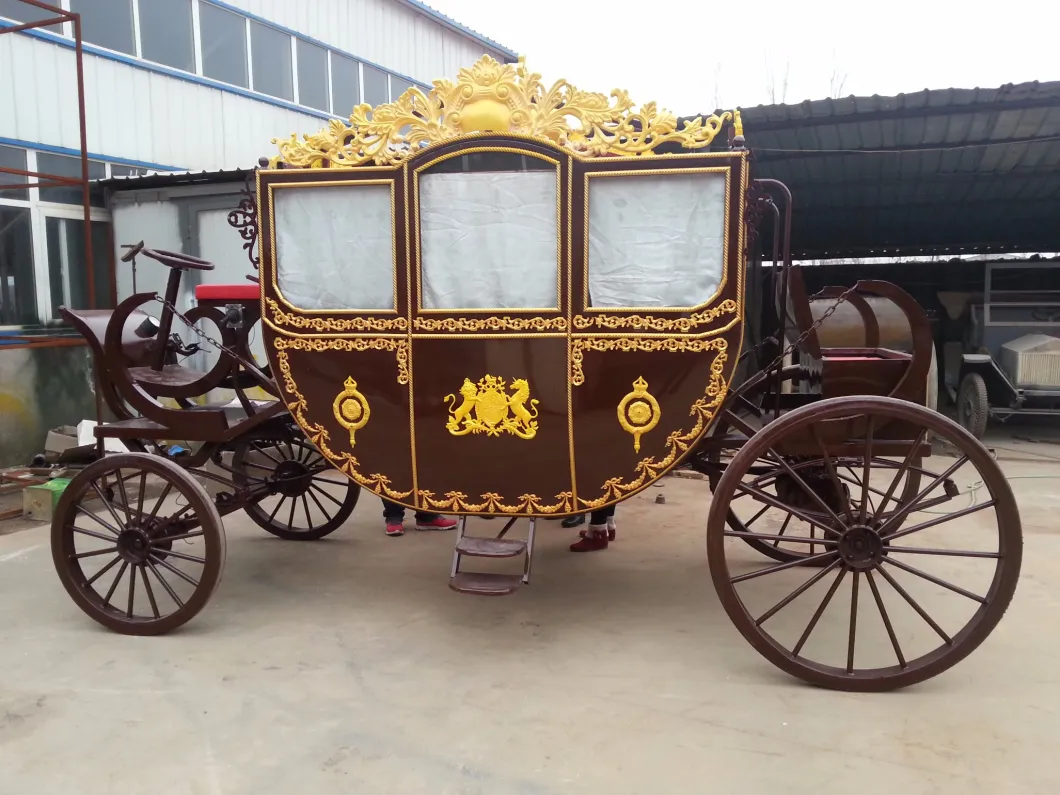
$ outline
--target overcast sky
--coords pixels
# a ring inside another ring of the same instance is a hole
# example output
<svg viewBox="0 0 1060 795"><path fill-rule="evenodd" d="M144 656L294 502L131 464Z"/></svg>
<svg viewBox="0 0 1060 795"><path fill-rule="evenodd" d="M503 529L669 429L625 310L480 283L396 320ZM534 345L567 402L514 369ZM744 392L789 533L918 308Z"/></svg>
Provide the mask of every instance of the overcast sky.
<svg viewBox="0 0 1060 795"><path fill-rule="evenodd" d="M834 75L843 82L841 95L890 95L930 88L994 87L1011 82L1060 80L1060 0L1012 0L1005 2L922 0L781 2L773 0L729 4L650 0L608 2L568 0L426 0L430 5L526 57L529 66L549 83L562 77L584 90L609 92L615 86L629 90L635 103L654 100L678 115L768 103L771 74L776 101L796 102L832 96ZM785 69L788 75L786 96L782 96Z"/></svg>

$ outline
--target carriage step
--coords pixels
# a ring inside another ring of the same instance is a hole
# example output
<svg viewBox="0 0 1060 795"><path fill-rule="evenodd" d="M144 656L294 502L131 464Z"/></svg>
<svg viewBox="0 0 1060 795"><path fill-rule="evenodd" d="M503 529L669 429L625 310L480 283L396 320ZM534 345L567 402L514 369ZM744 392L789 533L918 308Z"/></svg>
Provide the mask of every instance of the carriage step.
<svg viewBox="0 0 1060 795"><path fill-rule="evenodd" d="M514 557L524 554L527 548L526 542L518 539L490 538L463 536L457 541L456 551L462 555L491 558L503 558Z"/></svg>
<svg viewBox="0 0 1060 795"><path fill-rule="evenodd" d="M514 593L523 583L523 576L518 574L508 574L461 572L451 578L449 586L452 590L463 593L490 596L500 596Z"/></svg>

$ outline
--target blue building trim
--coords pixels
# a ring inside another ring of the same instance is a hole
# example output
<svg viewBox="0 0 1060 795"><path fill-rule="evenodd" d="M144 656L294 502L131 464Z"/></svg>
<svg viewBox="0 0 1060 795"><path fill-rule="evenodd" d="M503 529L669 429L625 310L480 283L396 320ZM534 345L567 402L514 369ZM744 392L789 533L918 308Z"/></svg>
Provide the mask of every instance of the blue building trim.
<svg viewBox="0 0 1060 795"><path fill-rule="evenodd" d="M453 29L503 54L507 60L514 62L518 60L518 54L508 48L462 24L450 17L432 8L419 0L400 0L405 4L411 6L421 13L448 27Z"/></svg>
<svg viewBox="0 0 1060 795"><path fill-rule="evenodd" d="M89 152L88 157L93 160L105 161L113 164L159 171L186 171L187 169L175 166L166 165L97 153ZM0 145L4 145L29 149L40 152L80 157L80 150L71 148L9 138L0 137Z"/></svg>

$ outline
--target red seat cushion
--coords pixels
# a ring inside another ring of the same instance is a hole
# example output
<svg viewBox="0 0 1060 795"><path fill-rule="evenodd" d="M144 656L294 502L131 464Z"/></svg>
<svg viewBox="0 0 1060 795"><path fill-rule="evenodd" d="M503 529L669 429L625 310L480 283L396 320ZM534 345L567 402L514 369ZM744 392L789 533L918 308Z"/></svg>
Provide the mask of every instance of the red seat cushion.
<svg viewBox="0 0 1060 795"><path fill-rule="evenodd" d="M260 287L257 283L247 283L238 284L201 284L196 286L195 291L196 300L217 301L228 301L237 302L251 300L260 300Z"/></svg>

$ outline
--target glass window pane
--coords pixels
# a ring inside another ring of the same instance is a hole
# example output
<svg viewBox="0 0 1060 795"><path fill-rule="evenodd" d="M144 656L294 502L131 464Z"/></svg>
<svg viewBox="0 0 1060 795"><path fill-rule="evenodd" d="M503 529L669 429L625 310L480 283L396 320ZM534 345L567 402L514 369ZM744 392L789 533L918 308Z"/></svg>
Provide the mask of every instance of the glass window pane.
<svg viewBox="0 0 1060 795"><path fill-rule="evenodd" d="M0 206L0 326L31 324L37 322L35 289L34 284L33 253L30 209Z"/></svg>
<svg viewBox="0 0 1060 795"><path fill-rule="evenodd" d="M59 317L59 307L63 306L75 309L91 308L88 293L88 267L85 255L84 221L73 219L46 217L46 222L50 290L54 319ZM109 224L104 222L92 222L91 227L96 308L111 308L113 304L111 297L109 251Z"/></svg>
<svg viewBox="0 0 1060 795"><path fill-rule="evenodd" d="M327 51L323 48L298 38L297 43L299 96L300 104L326 111L328 110L327 81Z"/></svg>
<svg viewBox="0 0 1060 795"><path fill-rule="evenodd" d="M622 176L590 179L588 193L588 272L590 305L594 307L686 307L702 305L716 293L723 276L725 247L726 177L724 173L694 173L686 174Z"/></svg>
<svg viewBox="0 0 1060 795"><path fill-rule="evenodd" d="M208 3L200 3L200 32L202 52L202 63L204 75L224 82L246 88L248 87L248 76L246 30L246 22L244 17Z"/></svg>
<svg viewBox="0 0 1060 795"><path fill-rule="evenodd" d="M55 15L24 3L17 0L0 0L0 16L19 22L32 22L54 17ZM62 32L59 24L37 29L50 30L56 32ZM51 0L51 4L59 6L58 0Z"/></svg>
<svg viewBox="0 0 1060 795"><path fill-rule="evenodd" d="M363 95L365 102L374 107L389 102L388 74L364 63L363 67L364 87Z"/></svg>
<svg viewBox="0 0 1060 795"><path fill-rule="evenodd" d="M0 146L0 168L10 168L27 171L27 158L25 149L6 146ZM0 199L15 199L28 200L28 189L0 189ZM0 172L0 185L25 184L29 179L24 176Z"/></svg>
<svg viewBox="0 0 1060 795"><path fill-rule="evenodd" d="M81 163L79 158L65 155L37 153L37 171L43 174L79 179L81 175ZM39 194L41 201L80 205L82 201L82 189L78 186L64 186L60 187L41 188ZM89 180L105 179L105 163L89 160ZM99 186L93 186L91 193L91 205L99 207L104 206L102 190Z"/></svg>
<svg viewBox="0 0 1060 795"><path fill-rule="evenodd" d="M70 11L81 14L82 40L110 49L130 54L135 54L132 6L132 0L70 0Z"/></svg>
<svg viewBox="0 0 1060 795"><path fill-rule="evenodd" d="M332 112L343 117L348 117L356 105L360 104L360 90L359 65L357 61L337 54L333 52L331 56L332 80Z"/></svg>
<svg viewBox="0 0 1060 795"><path fill-rule="evenodd" d="M253 89L262 93L288 100L293 102L293 84L290 36L266 25L251 21L251 34L253 69Z"/></svg>
<svg viewBox="0 0 1060 795"><path fill-rule="evenodd" d="M139 9L141 48L143 58L188 72L195 72L193 46L191 0L139 0Z"/></svg>
<svg viewBox="0 0 1060 795"><path fill-rule="evenodd" d="M111 164L111 177L126 177L140 175L148 173L146 169L115 164Z"/></svg>
<svg viewBox="0 0 1060 795"><path fill-rule="evenodd" d="M394 101L403 94L407 90L413 86L413 84L401 78L391 75L390 80L391 95Z"/></svg>

